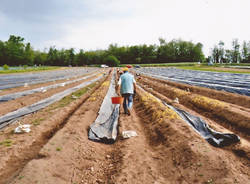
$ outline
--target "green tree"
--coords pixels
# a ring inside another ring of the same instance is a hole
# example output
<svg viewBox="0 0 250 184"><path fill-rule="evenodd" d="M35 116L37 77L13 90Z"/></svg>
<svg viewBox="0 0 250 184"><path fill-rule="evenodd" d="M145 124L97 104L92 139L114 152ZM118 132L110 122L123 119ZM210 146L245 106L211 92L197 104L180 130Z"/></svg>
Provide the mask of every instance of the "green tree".
<svg viewBox="0 0 250 184"><path fill-rule="evenodd" d="M202 50L203 45L200 43L198 43L195 45L194 46L191 53L192 54L191 58L196 62L203 62L205 61L205 57Z"/></svg>
<svg viewBox="0 0 250 184"><path fill-rule="evenodd" d="M243 41L242 49L241 52L242 62L250 62L250 42L247 43L246 41Z"/></svg>
<svg viewBox="0 0 250 184"><path fill-rule="evenodd" d="M225 56L224 43L223 41L219 41L218 45L219 46L215 45L211 52L212 56L212 59L214 63L223 63L224 59L225 61Z"/></svg>
<svg viewBox="0 0 250 184"><path fill-rule="evenodd" d="M9 66L6 64L4 64L3 67L4 70L9 70Z"/></svg>
<svg viewBox="0 0 250 184"><path fill-rule="evenodd" d="M5 52L5 43L0 40L0 66L5 64L6 55Z"/></svg>
<svg viewBox="0 0 250 184"><path fill-rule="evenodd" d="M233 51L228 49L225 51L225 59L227 63L232 63L233 61L233 57L234 57L233 55Z"/></svg>
<svg viewBox="0 0 250 184"><path fill-rule="evenodd" d="M77 65L82 66L86 65L86 63L87 65L86 60L83 49L80 49L80 52L78 54L77 53L75 58Z"/></svg>
<svg viewBox="0 0 250 184"><path fill-rule="evenodd" d="M65 51L66 53L66 61L65 59L64 63L69 66L70 65L76 65L74 62L75 55L74 51L75 52L73 48L71 48Z"/></svg>
<svg viewBox="0 0 250 184"><path fill-rule="evenodd" d="M224 42L222 41L220 41L218 45L219 45L218 51L219 53L218 52L219 56L219 63L223 63L224 59L225 52L224 47Z"/></svg>
<svg viewBox="0 0 250 184"><path fill-rule="evenodd" d="M64 50L60 52L55 48L55 46L52 47L51 48L50 46L49 51L47 55L47 61L46 59L45 65L54 66L63 66L64 64L63 62L65 61L60 59L62 58L59 57L62 57L62 52L64 55Z"/></svg>
<svg viewBox="0 0 250 184"><path fill-rule="evenodd" d="M239 63L241 59L239 50L240 46L238 42L238 39L233 39L232 44L232 49L233 47L232 52L233 58L232 59L234 63Z"/></svg>
<svg viewBox="0 0 250 184"><path fill-rule="evenodd" d="M104 61L106 65L115 67L119 66L120 62L115 56L111 55L109 56L107 56L104 60Z"/></svg>
<svg viewBox="0 0 250 184"><path fill-rule="evenodd" d="M7 64L11 66L17 65L21 65L25 64L24 61L24 56L25 44L23 42L24 40L25 39L19 36L10 35L9 39L5 44L5 49L6 53L5 57L6 63Z"/></svg>
<svg viewBox="0 0 250 184"><path fill-rule="evenodd" d="M45 64L47 60L47 53L46 52L34 51L34 64L37 65L45 65Z"/></svg>
<svg viewBox="0 0 250 184"><path fill-rule="evenodd" d="M32 48L31 47L30 43L27 43L25 46L24 54L23 59L24 57L24 61L23 63L30 66L34 65L34 52Z"/></svg>

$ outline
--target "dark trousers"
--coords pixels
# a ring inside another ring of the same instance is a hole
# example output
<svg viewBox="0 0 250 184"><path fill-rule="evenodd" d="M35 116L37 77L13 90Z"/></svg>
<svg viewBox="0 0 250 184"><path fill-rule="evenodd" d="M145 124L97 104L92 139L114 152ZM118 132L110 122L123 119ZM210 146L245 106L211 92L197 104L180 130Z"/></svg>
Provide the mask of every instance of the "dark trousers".
<svg viewBox="0 0 250 184"><path fill-rule="evenodd" d="M123 94L122 93L122 97L124 97L123 106L125 113L128 113L128 108L131 109L133 104L133 94L127 93Z"/></svg>

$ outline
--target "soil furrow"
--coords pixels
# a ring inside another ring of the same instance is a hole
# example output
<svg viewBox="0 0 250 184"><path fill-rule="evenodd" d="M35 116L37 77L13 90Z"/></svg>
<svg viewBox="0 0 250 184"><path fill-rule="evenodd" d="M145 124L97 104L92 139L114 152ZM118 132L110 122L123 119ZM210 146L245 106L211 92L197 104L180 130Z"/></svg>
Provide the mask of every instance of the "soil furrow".
<svg viewBox="0 0 250 184"><path fill-rule="evenodd" d="M0 174L1 172L0 183L8 180L17 174L28 161L37 158L42 158L45 156L38 151L55 135L57 131L63 128L68 121L69 118L79 107L82 104L89 98L90 94L94 93L97 88L101 86L100 81L98 85L93 86L91 90L80 98L75 101L66 107L61 108L57 108L61 106L59 102L47 108L40 112L34 113L33 118L31 114L21 120L22 122L29 123L36 122L35 127L32 128L32 132L27 136L24 134L20 135L16 135L12 133L14 125L12 125L4 130L3 135L6 138L10 140L15 140L14 145L9 148L1 149L0 154L5 156L5 159L0 160L1 163Z"/></svg>
<svg viewBox="0 0 250 184"><path fill-rule="evenodd" d="M226 102L240 106L248 108L250 108L250 97L242 95L231 93L228 92L215 90L203 87L199 87L186 84L179 83L166 80L159 79L148 76L142 75L143 80L144 79L148 79L149 81L153 81L158 82L162 84L165 84L170 87L174 87L185 91L189 91L189 92L204 96Z"/></svg>
<svg viewBox="0 0 250 184"><path fill-rule="evenodd" d="M139 82L142 86L151 90L155 90L168 98L173 102L177 98L180 103L186 107L193 110L202 115L219 123L228 129L237 133L249 140L250 120L250 112L249 114L250 109L244 107L240 107L236 108L236 107L224 102L205 97L201 95L197 95L189 92L172 87L167 86L159 82L140 79Z"/></svg>
<svg viewBox="0 0 250 184"><path fill-rule="evenodd" d="M59 87L52 89L49 90L45 92L41 92L29 95L13 100L6 102L4 102L0 103L0 116L1 116L8 113L29 105L33 104L41 100L49 97L57 93L61 92L65 90L76 86L84 82L94 79L97 76L93 76L93 77L77 82L64 86Z"/></svg>
<svg viewBox="0 0 250 184"><path fill-rule="evenodd" d="M205 109L216 104L226 103L211 97L202 95L205 91L199 94L190 90L177 88L153 79L139 79L137 83L142 86L145 90L138 88L134 101L134 107L130 116L124 114L122 106L120 110L119 125L119 133L117 141L113 144L106 144L90 141L88 137L89 126L95 121L100 107L109 87L110 76L108 80L99 85L100 87L91 88L91 92L72 102L66 99L62 102L49 107L40 112L35 113L23 118L22 121L33 125L30 133L18 135L12 133L15 125L8 127L0 134L0 138L7 140L0 147L0 183L19 184L35 183L86 184L142 184L201 184L224 183L248 183L250 178L249 141L246 132L242 132L233 125L227 125L225 120L213 118L216 110L209 110ZM240 143L222 148L213 147L197 133L172 110L163 104L161 100L200 117L206 121L210 127L218 131L230 133L240 133L243 137ZM202 108L191 103L192 99L198 96L202 99L211 99L209 105ZM234 110L240 107L236 114L242 112L249 112L249 108L237 104L227 106L227 111ZM126 139L122 138L122 132L127 130L136 131L137 136ZM190 103L183 101L186 94ZM249 120L243 113L242 120ZM179 98L180 104L175 101L175 97ZM177 90L181 95L175 96Z"/></svg>

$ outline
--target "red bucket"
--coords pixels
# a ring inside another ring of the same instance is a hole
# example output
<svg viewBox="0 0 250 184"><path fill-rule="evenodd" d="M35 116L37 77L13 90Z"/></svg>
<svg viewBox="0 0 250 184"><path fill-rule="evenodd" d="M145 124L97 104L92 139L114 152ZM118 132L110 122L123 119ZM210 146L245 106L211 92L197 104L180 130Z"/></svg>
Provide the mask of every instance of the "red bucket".
<svg viewBox="0 0 250 184"><path fill-rule="evenodd" d="M123 102L123 97L119 96L115 97L111 97L112 103L113 104L122 104Z"/></svg>

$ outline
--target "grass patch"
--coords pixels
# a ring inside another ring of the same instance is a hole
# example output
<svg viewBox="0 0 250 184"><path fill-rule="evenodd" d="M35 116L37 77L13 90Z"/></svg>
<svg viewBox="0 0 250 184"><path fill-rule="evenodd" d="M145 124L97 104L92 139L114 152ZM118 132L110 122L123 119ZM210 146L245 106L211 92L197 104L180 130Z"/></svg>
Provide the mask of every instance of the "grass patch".
<svg viewBox="0 0 250 184"><path fill-rule="evenodd" d="M64 107L68 105L73 101L76 99L71 97L74 96L75 96L79 98L80 97L83 95L88 91L92 89L92 88L96 86L97 82L95 82L91 84L73 93L72 94L65 97L57 103L56 104L56 105L50 107L47 112L49 112L55 109Z"/></svg>
<svg viewBox="0 0 250 184"><path fill-rule="evenodd" d="M11 141L13 140L7 139L5 140L1 142L0 141L0 145L2 145L8 147L12 146L13 142Z"/></svg>
<svg viewBox="0 0 250 184"><path fill-rule="evenodd" d="M92 84L91 84L88 86L82 89L77 91L72 94L73 95L77 97L79 97L86 93L87 91L93 88L96 84L96 82Z"/></svg>
<svg viewBox="0 0 250 184"><path fill-rule="evenodd" d="M18 179L20 180L25 177L23 176L19 176Z"/></svg>
<svg viewBox="0 0 250 184"><path fill-rule="evenodd" d="M56 151L61 151L63 149L59 147L58 148L57 146Z"/></svg>
<svg viewBox="0 0 250 184"><path fill-rule="evenodd" d="M32 123L32 125L36 126L41 124L39 123L44 120L46 119L44 118L37 118L39 119L35 119Z"/></svg>
<svg viewBox="0 0 250 184"><path fill-rule="evenodd" d="M0 70L0 74L6 74L17 73L32 72L42 71L49 70L53 70L61 68L59 67L45 66L43 67L21 67L18 69L12 69L4 70Z"/></svg>

